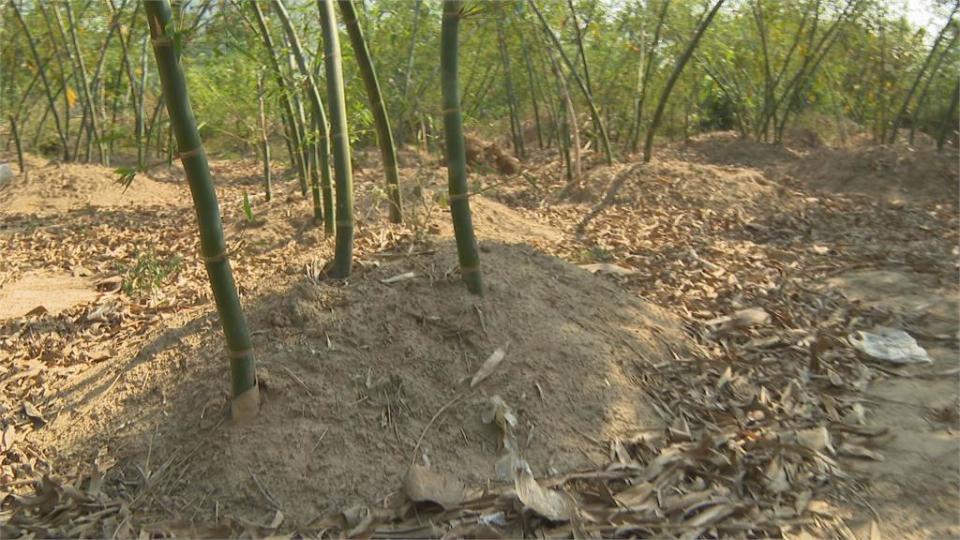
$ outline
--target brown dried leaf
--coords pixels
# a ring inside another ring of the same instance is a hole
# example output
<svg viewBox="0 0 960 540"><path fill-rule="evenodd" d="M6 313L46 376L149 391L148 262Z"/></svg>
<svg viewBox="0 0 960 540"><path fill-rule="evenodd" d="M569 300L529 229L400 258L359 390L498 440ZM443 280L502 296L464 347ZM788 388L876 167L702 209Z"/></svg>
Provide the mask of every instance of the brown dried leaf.
<svg viewBox="0 0 960 540"><path fill-rule="evenodd" d="M595 263L593 264L583 264L578 266L581 268L595 274L603 274L621 276L627 276L636 274L639 272L634 269L630 269L610 263Z"/></svg>
<svg viewBox="0 0 960 540"><path fill-rule="evenodd" d="M13 424L11 422L4 430L0 439L0 451L6 450L12 447L16 437L16 430Z"/></svg>
<svg viewBox="0 0 960 540"><path fill-rule="evenodd" d="M654 504L644 505L654 492L655 486L648 482L643 482L632 486L614 495L615 501L625 507L634 511L638 511L642 509L641 505L646 506L652 506Z"/></svg>
<svg viewBox="0 0 960 540"><path fill-rule="evenodd" d="M384 279L379 281L384 284L389 284L414 278L417 275L413 272L408 272L400 274Z"/></svg>
<svg viewBox="0 0 960 540"><path fill-rule="evenodd" d="M832 445L830 434L824 426L819 427L796 431L796 436L799 444L811 450L818 451L826 450L834 455L835 451Z"/></svg>
<svg viewBox="0 0 960 540"><path fill-rule="evenodd" d="M569 521L576 515L576 509L574 503L566 494L542 487L528 470L523 470L515 477L515 488L518 499L528 508L540 515L552 521Z"/></svg>
<svg viewBox="0 0 960 540"><path fill-rule="evenodd" d="M506 352L504 347L499 347L489 356L474 375L470 383L470 388L474 387L492 374L494 370L498 367L505 357Z"/></svg>
<svg viewBox="0 0 960 540"><path fill-rule="evenodd" d="M38 409L30 402L25 400L23 403L23 409L25 414L31 419L37 422L46 423L46 421Z"/></svg>
<svg viewBox="0 0 960 540"><path fill-rule="evenodd" d="M840 443L838 450L838 454L842 456L857 458L868 459L876 461L884 461L885 459L883 455L879 453L861 446L847 442Z"/></svg>
<svg viewBox="0 0 960 540"><path fill-rule="evenodd" d="M465 497L465 489L463 483L455 477L435 472L423 466L413 465L408 471L404 481L404 490L409 499L416 502L433 502L447 509L455 507L462 503Z"/></svg>

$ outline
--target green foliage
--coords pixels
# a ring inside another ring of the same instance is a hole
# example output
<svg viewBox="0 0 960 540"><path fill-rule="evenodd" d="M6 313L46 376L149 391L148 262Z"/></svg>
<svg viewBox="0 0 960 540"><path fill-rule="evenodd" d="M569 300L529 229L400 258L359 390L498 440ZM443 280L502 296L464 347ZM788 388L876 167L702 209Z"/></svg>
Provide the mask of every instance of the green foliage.
<svg viewBox="0 0 960 540"><path fill-rule="evenodd" d="M122 277L122 289L127 295L140 297L147 296L172 280L183 269L183 258L177 255L165 256L151 250L135 253L132 262L116 262L116 269Z"/></svg>
<svg viewBox="0 0 960 540"><path fill-rule="evenodd" d="M856 0L824 57L799 78L796 92L786 96L787 88L849 0L744 0L725 4L675 87L659 134L677 138L698 130L737 129L755 137L775 139L775 127L764 118L770 100L765 79L764 40L774 83L774 101L781 101L776 116L792 126L802 117L842 115L858 129L878 133L887 130L952 6L950 2L924 2L933 19L928 28L917 28L898 6L882 0ZM663 0L574 0L596 104L614 141L621 147L633 128L638 89L646 88L643 133L660 91L704 11L703 0L670 0L659 44L650 43ZM182 59L196 116L207 122L201 133L210 154L249 155L258 144L256 74L268 60L246 2L181 2L170 32L178 50L190 50ZM533 122L532 100L536 97L544 122L559 109L555 80L544 52L549 46L526 0L468 0L460 36L462 112L466 130L488 139L509 134L508 104L495 24L503 13L505 38L511 55L510 76L523 121ZM379 0L357 4L359 22L364 32L398 147L414 143L422 123L432 145L439 142L442 108L436 46L440 39L440 3L432 0ZM42 68L48 77L62 123L70 99L60 88L65 80L71 94L82 94L72 63L55 53L73 48L49 27L37 2L17 2L39 51L40 66L30 53L27 39L10 8L0 12L0 109L16 114L27 152L63 153L42 83L35 80ZM140 64L140 52L146 30L141 2L127 2L117 19L119 25L104 53L99 79L90 83L97 103L99 144L108 145L116 156L136 154L135 111L141 77L147 77L143 101L146 127L154 142L165 134L166 112L159 104L160 86L149 47L145 71ZM950 105L960 47L954 42L947 51L938 72L925 74L919 90L928 87L923 101L916 96L908 112L919 132L938 132ZM342 47L344 90L351 143L364 146L377 144L372 119L352 48ZM283 145L279 95L300 95L310 114L300 74L286 66L286 52L276 16L267 8L267 23L283 62L285 84L268 77L266 88L267 129L275 146ZM108 6L82 0L68 0L76 16L77 33L87 70L93 75L114 16ZM320 30L315 0L284 0L321 87L325 78L322 59L317 58ZM574 64L581 66L567 0L540 1L538 5ZM75 145L84 99L76 98L70 107L70 151ZM582 125L588 126L588 108L582 95L571 91ZM656 55L649 80L638 81L638 69L651 52ZM529 52L532 79L520 51ZM759 26L754 7L761 6L763 25ZM577 88L569 70L564 69L570 88ZM584 138L598 148L590 131Z"/></svg>
<svg viewBox="0 0 960 540"><path fill-rule="evenodd" d="M248 223L251 224L255 223L255 218L250 201L248 193L245 191L243 192L242 207L245 216Z"/></svg>
<svg viewBox="0 0 960 540"><path fill-rule="evenodd" d="M116 182L123 187L123 191L126 191L132 184L138 172L137 168L131 168L121 167L114 170L117 175Z"/></svg>

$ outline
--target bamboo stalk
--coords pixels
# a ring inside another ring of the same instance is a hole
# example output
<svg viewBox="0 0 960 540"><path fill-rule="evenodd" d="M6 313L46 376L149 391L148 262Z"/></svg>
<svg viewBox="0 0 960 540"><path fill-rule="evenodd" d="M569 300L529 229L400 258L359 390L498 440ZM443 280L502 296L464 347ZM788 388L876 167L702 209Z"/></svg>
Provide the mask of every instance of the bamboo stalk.
<svg viewBox="0 0 960 540"><path fill-rule="evenodd" d="M960 36L960 32L955 29L950 40L936 60L930 71L930 76L926 79L918 97L916 106L912 110L910 118L911 119L908 140L910 145L914 144L918 115L924 107L927 101L930 86L941 73L940 69L943 61L950 53Z"/></svg>
<svg viewBox="0 0 960 540"><path fill-rule="evenodd" d="M69 146L61 120L56 108L55 98L53 93L44 67L46 64L42 61L37 48L36 43L22 14L14 0L10 0L9 4L22 28L35 62L38 67L39 72L46 94L48 101L48 112L53 115L57 132L61 142L63 153L63 159L68 162L70 158Z"/></svg>
<svg viewBox="0 0 960 540"><path fill-rule="evenodd" d="M383 165L387 192L390 205L390 220L394 223L402 223L402 204L395 144L389 120L379 84L366 42L357 20L352 0L338 0L343 19L366 91L373 116Z"/></svg>
<svg viewBox="0 0 960 540"><path fill-rule="evenodd" d="M960 101L960 81L954 87L951 98L951 103L945 117L943 118L937 141L937 151L939 152L943 150L948 133L957 129L957 117L958 101Z"/></svg>
<svg viewBox="0 0 960 540"><path fill-rule="evenodd" d="M458 76L458 30L463 0L444 0L441 33L441 68L446 165L448 170L449 200L453 221L461 275L469 291L477 295L482 295L483 287L480 269L478 248L473 226L468 196L465 148L462 117L460 110Z"/></svg>
<svg viewBox="0 0 960 540"><path fill-rule="evenodd" d="M511 131L515 155L519 158L523 158L525 154L522 136L522 125L519 114L517 100L514 92L511 74L511 69L509 53L503 29L503 13L497 14L497 25L496 25L498 45L500 51L504 74L504 87L507 99L511 126Z"/></svg>
<svg viewBox="0 0 960 540"><path fill-rule="evenodd" d="M174 129L181 159L191 192L199 226L201 252L211 284L216 305L225 336L230 359L233 398L232 409L234 418L241 421L253 418L258 412L259 401L254 356L251 340L230 266L221 224L219 207L202 144L188 96L186 83L172 31L172 14L168 0L154 0L144 4L167 109Z"/></svg>
<svg viewBox="0 0 960 540"><path fill-rule="evenodd" d="M18 167L21 174L25 172L24 158L23 153L21 140L19 134L16 120L14 116L10 114L9 119L11 130L11 135L14 141L18 162Z"/></svg>
<svg viewBox="0 0 960 540"><path fill-rule="evenodd" d="M306 94L311 104L315 142L318 148L318 162L314 170L319 169L320 181L320 191L322 195L322 210L317 205L317 195L314 193L314 204L315 218L319 218L318 214L322 214L325 233L332 234L335 230L335 215L334 211L329 162L328 132L326 114L321 102L319 93L312 70L308 67L299 39L283 3L279 0L273 0L272 4L279 17L289 43L293 57L304 80ZM316 172L311 180L316 183Z"/></svg>
<svg viewBox="0 0 960 540"><path fill-rule="evenodd" d="M698 27L683 53L678 59L668 79L662 92L652 120L647 132L645 140L643 162L649 162L652 156L653 139L662 117L673 88L689 59L695 50L701 38L725 0L717 0L706 16Z"/></svg>
<svg viewBox="0 0 960 540"><path fill-rule="evenodd" d="M267 51L270 64L277 85L281 92L281 106L289 124L290 146L291 161L297 170L301 192L304 197L307 193L307 182L308 174L307 157L304 151L305 147L302 135L303 126L299 123L300 119L295 113L295 107L286 82L273 41L266 23L265 17L258 3L254 1L249 3L254 13L264 47Z"/></svg>
<svg viewBox="0 0 960 540"><path fill-rule="evenodd" d="M644 107L649 88L661 33L669 6L671 0L662 0L648 54L638 70L638 91L635 106L635 119L631 130L630 143L631 152L637 152L639 143Z"/></svg>
<svg viewBox="0 0 960 540"><path fill-rule="evenodd" d="M575 41L583 70L583 76L586 87L591 96L595 95L591 81L588 63L583 45L582 32L580 28L580 22L574 5L572 0L566 0L571 14L571 21L573 25L575 33ZM594 128L597 133L594 134L593 141L597 143L597 134L600 130L598 122L598 118L594 117L593 122Z"/></svg>
<svg viewBox="0 0 960 540"><path fill-rule="evenodd" d="M263 158L263 168L265 197L268 202L272 199L272 183L270 161L271 158L269 140L266 123L264 100L264 87L263 74L262 71L258 73L257 80L258 93L257 97L258 101L258 113L257 122L261 140L261 150Z"/></svg>
<svg viewBox="0 0 960 540"><path fill-rule="evenodd" d="M533 107L538 146L540 150L544 150L544 141L538 96L537 82L534 76L532 63L528 49L523 36L522 32L517 32L521 42L521 48L523 55L528 80L530 99Z"/></svg>
<svg viewBox="0 0 960 540"><path fill-rule="evenodd" d="M148 158L149 150L149 135L146 131L145 104L145 94L148 75L147 64L147 44L148 38L144 35L141 51L141 72L138 91L138 97L135 101L137 109L136 115L137 127L138 167L144 167Z"/></svg>
<svg viewBox="0 0 960 540"><path fill-rule="evenodd" d="M605 126L600 115L592 96L584 81L578 73L575 66L566 54L558 38L551 28L536 4L535 0L528 0L529 4L534 11L541 23L544 31L550 39L564 63L570 71L582 92L588 104L592 117L600 132L601 140L607 163L613 165L613 156Z"/></svg>
<svg viewBox="0 0 960 540"><path fill-rule="evenodd" d="M899 110L894 117L889 138L887 142L891 144L895 142L898 130L915 93L942 41L946 36L948 31L958 23L953 18L960 7L960 2L953 5L954 6L948 18L948 21L938 34L932 46L921 67L913 81L903 101Z"/></svg>
<svg viewBox="0 0 960 540"><path fill-rule="evenodd" d="M354 227L352 174L349 137L347 123L340 50L333 0L317 0L324 46L324 64L326 72L326 82L330 115L333 157L336 186L336 223L335 254L331 272L334 277L345 278L351 273Z"/></svg>

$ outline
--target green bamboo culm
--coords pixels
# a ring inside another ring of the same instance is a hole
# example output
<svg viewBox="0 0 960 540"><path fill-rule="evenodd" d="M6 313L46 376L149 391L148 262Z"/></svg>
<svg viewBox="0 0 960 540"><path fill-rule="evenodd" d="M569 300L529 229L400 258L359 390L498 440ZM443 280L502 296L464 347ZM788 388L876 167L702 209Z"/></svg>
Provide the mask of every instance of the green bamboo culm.
<svg viewBox="0 0 960 540"><path fill-rule="evenodd" d="M332 234L335 230L335 219L329 165L328 131L326 114L321 101L313 73L308 64L296 31L282 0L272 0L272 4L284 29L293 59L303 79L304 89L307 98L310 103L313 129L312 140L308 141L310 147L307 152L310 163L315 221L323 220L325 234ZM319 168L319 181L316 173Z"/></svg>
<svg viewBox="0 0 960 540"><path fill-rule="evenodd" d="M402 201L399 185L399 177L395 144L389 120L379 84L364 36L358 22L352 0L337 0L341 13L367 94L373 118L382 159L390 209L390 220L394 223L402 223Z"/></svg>
<svg viewBox="0 0 960 540"><path fill-rule="evenodd" d="M233 395L232 410L234 419L240 421L256 417L259 407L259 398L255 368L255 361L251 340L229 263L221 224L219 206L188 95L185 78L180 62L179 41L173 31L172 14L168 0L152 0L144 3L150 32L166 105L174 129L180 157L188 182L193 200L199 227L201 253L211 284L216 306L222 325L229 353Z"/></svg>
<svg viewBox="0 0 960 540"><path fill-rule="evenodd" d="M326 80L330 118L336 193L336 219L335 252L331 275L337 278L346 278L351 271L354 228L352 172L341 63L341 56L333 0L317 0L324 45Z"/></svg>
<svg viewBox="0 0 960 540"><path fill-rule="evenodd" d="M478 246L474 232L468 196L465 149L462 116L460 110L458 75L458 31L462 10L463 0L444 0L441 33L441 74L443 115L445 142L445 155L448 173L449 199L453 221L461 274L469 292L478 295L483 295L483 287L479 264Z"/></svg>

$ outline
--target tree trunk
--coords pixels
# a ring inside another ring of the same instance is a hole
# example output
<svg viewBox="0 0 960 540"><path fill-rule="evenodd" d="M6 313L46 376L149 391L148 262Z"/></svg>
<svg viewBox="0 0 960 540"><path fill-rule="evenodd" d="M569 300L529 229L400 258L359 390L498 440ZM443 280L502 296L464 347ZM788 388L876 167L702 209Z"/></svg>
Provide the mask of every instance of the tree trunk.
<svg viewBox="0 0 960 540"><path fill-rule="evenodd" d="M908 91L904 99L898 112L895 116L888 141L891 144L895 142L898 130L911 102L916 89L926 73L928 67L946 34L949 29L955 24L953 17L960 6L960 1L958 1L951 12L946 25L942 28L937 37Z"/></svg>
<svg viewBox="0 0 960 540"><path fill-rule="evenodd" d="M402 223L402 204L395 144L389 120L380 87L368 48L357 19L352 0L338 0L344 22L365 88L373 117L383 164L387 192L390 205L390 220L394 223Z"/></svg>
<svg viewBox="0 0 960 540"><path fill-rule="evenodd" d="M497 14L497 28L498 46L500 51L504 74L504 87L507 99L511 126L511 132L513 140L514 152L517 157L522 159L525 155L522 137L522 127L518 110L517 101L513 89L510 61L506 42L503 31L503 27L502 14Z"/></svg>
<svg viewBox="0 0 960 540"><path fill-rule="evenodd" d="M649 51L642 70L642 74L639 78L638 84L642 83L639 89L637 100L635 106L635 119L632 130L630 147L632 152L637 152L639 143L643 112L646 98L647 96L661 34L670 2L670 0L662 0L661 6L651 42L649 46Z"/></svg>
<svg viewBox="0 0 960 540"><path fill-rule="evenodd" d="M59 115L56 109L55 97L53 93L44 67L46 64L41 60L33 37L29 30L28 26L14 0L10 0L10 5L15 15L23 30L33 57L36 64L47 96L49 111L52 114L56 128L62 147L64 161L70 161L69 145Z"/></svg>
<svg viewBox="0 0 960 540"><path fill-rule="evenodd" d="M257 2L253 1L248 3L253 10L261 38L263 42L278 89L281 93L281 104L285 115L289 123L290 149L291 162L297 171L301 193L305 197L307 193L307 180L308 174L307 157L304 151L305 147L301 134L303 127L299 122L300 118L295 113L295 107L279 61L279 56L276 50L263 13Z"/></svg>
<svg viewBox="0 0 960 540"><path fill-rule="evenodd" d="M572 0L566 0L571 14L571 21L573 25L575 33L575 41L583 70L584 82L589 93L593 97L594 91L590 77L588 63L583 45L582 34L580 27L580 23ZM595 144L598 142L596 134L600 132L600 125L597 118L593 118L593 122L595 134L593 139Z"/></svg>
<svg viewBox="0 0 960 540"><path fill-rule="evenodd" d="M951 104L946 115L943 120L937 142L937 150L942 152L947 136L948 132L956 131L958 123L957 118L958 101L960 101L960 82L954 88L951 99Z"/></svg>
<svg viewBox="0 0 960 540"><path fill-rule="evenodd" d="M335 255L331 271L332 276L341 279L348 277L351 271L354 230L353 195L350 143L347 124L346 111L337 24L334 11L333 0L317 0L324 46L324 61L328 101L330 112L333 158L336 183L336 222Z"/></svg>
<svg viewBox="0 0 960 540"><path fill-rule="evenodd" d="M556 35L550 27L537 6L535 0L528 0L529 4L532 8L540 21L545 32L560 55L564 63L570 71L585 97L591 112L591 115L600 132L601 140L604 149L606 160L609 165L613 165L613 156L606 130L591 94L586 86L584 81L579 75L574 65L564 51L560 42Z"/></svg>
<svg viewBox="0 0 960 540"><path fill-rule="evenodd" d="M269 202L272 198L272 179L270 162L271 158L268 129L267 131L264 101L265 88L262 71L257 74L257 84L258 114L257 123L260 134L261 152L263 159L263 167L265 198Z"/></svg>
<svg viewBox="0 0 960 540"><path fill-rule="evenodd" d="M662 92L653 118L646 134L643 161L648 163L652 156L653 139L662 117L665 108L673 88L682 73L685 66L695 50L701 38L725 0L717 0L714 5L698 27L683 53L679 58Z"/></svg>
<svg viewBox="0 0 960 540"><path fill-rule="evenodd" d="M148 36L144 36L141 48L141 72L139 84L138 96L135 101L137 109L136 115L137 127L138 166L141 168L145 167L149 151L149 138L146 132L145 103L147 79L148 78L147 61L147 50Z"/></svg>
<svg viewBox="0 0 960 540"><path fill-rule="evenodd" d="M533 67L528 48L523 37L522 32L517 32L521 42L521 48L523 55L528 81L530 98L534 113L534 118L539 150L544 150L544 138L538 98L538 88L537 81L534 76Z"/></svg>
<svg viewBox="0 0 960 540"><path fill-rule="evenodd" d="M186 83L173 38L168 32L172 16L168 0L145 2L145 8L168 112L175 129L180 157L190 187L199 226L201 252L210 281L229 352L233 393L232 410L234 419L239 421L251 419L258 414L259 400L252 343L231 270L222 228L219 206L193 113L188 97Z"/></svg>
<svg viewBox="0 0 960 540"><path fill-rule="evenodd" d="M411 78L414 67L416 41L420 24L422 0L415 0L414 7L414 15L413 24L411 29L410 42L408 50L406 66L400 98L400 114L397 135L397 141L402 145L406 139L407 131L406 127L411 123L410 118L412 116L407 103Z"/></svg>
<svg viewBox="0 0 960 540"><path fill-rule="evenodd" d="M307 64L299 39L283 4L280 0L272 0L273 5L280 19L292 50L293 55L304 81L306 93L311 105L314 131L315 135L314 139L319 148L319 157L317 165L320 175L320 189L322 196L322 209L317 206L316 194L314 198L314 213L315 219L323 219L324 229L327 234L333 234L335 230L335 219L329 163L328 131L326 115L320 99L320 95L312 71ZM317 172L313 172L312 182L316 183Z"/></svg>
<svg viewBox="0 0 960 540"><path fill-rule="evenodd" d="M17 157L19 171L21 174L25 172L25 167L22 146L21 140L19 134L16 120L14 116L10 115L9 117L11 133L15 146Z"/></svg>
<svg viewBox="0 0 960 540"><path fill-rule="evenodd" d="M469 292L482 296L483 286L479 263L478 247L473 227L468 195L465 148L462 119L460 110L458 80L458 30L463 4L463 0L444 0L441 33L441 66L444 128L445 140L445 154L448 173L449 199L453 221L461 275Z"/></svg>
<svg viewBox="0 0 960 540"><path fill-rule="evenodd" d="M955 44L960 33L955 31L952 36L950 42L946 45L933 66L931 70L931 74L924 83L917 100L917 104L913 109L911 113L911 122L908 141L910 145L914 145L915 134L918 115L926 103L931 83L936 79L943 61L947 56Z"/></svg>

